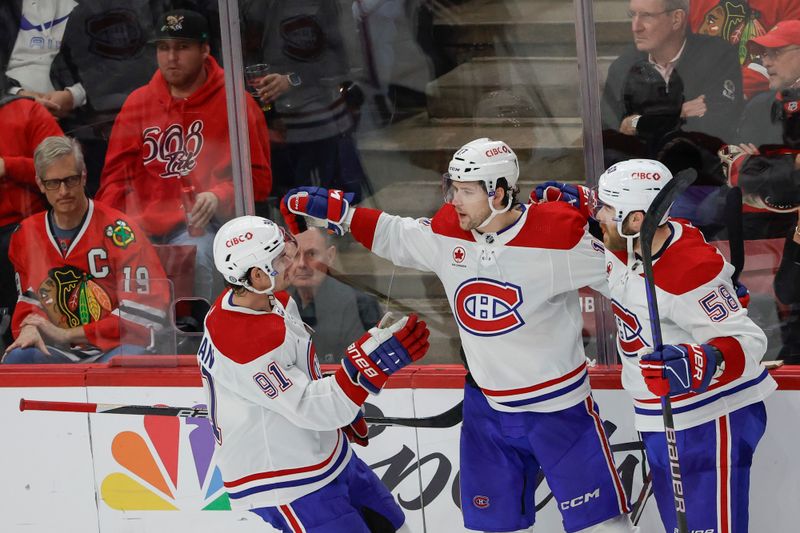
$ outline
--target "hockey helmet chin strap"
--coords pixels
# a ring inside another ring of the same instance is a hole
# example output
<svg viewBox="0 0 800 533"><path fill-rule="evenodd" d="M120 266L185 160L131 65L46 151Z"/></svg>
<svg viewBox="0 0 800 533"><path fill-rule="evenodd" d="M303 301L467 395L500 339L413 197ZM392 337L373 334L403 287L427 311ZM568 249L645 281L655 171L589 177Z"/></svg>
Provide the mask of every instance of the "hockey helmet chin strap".
<svg viewBox="0 0 800 533"><path fill-rule="evenodd" d="M254 288L251 284L246 278L241 280L243 287L247 290L256 294L262 295L265 294L273 294L274 289L275 285L274 275L272 275L259 266L255 266L254 268L257 268L263 272L267 275L270 281L270 287L261 290Z"/></svg>
<svg viewBox="0 0 800 533"><path fill-rule="evenodd" d="M489 195L488 200L489 206L491 213L478 227L477 230L485 227L498 215L509 211L512 206L510 198L505 208L500 210L496 210L493 206L493 200L495 196L494 191Z"/></svg>

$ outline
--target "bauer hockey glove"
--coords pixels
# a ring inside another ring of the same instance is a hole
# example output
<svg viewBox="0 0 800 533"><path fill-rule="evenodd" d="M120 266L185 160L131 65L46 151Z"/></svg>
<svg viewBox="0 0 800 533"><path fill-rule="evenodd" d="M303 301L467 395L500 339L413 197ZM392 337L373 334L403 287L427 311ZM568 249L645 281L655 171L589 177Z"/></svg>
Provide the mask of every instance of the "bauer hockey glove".
<svg viewBox="0 0 800 533"><path fill-rule="evenodd" d="M717 364L717 349L708 344L680 344L678 345L665 345L658 349L642 356L639 365L647 387L654 394L660 397L689 392L702 392L707 389L716 370Z"/></svg>
<svg viewBox="0 0 800 533"><path fill-rule="evenodd" d="M350 379L375 395L381 390L390 375L424 356L429 347L428 337L429 331L424 321L418 321L417 314L412 314L386 328L372 328L359 339L347 348L342 364Z"/></svg>
<svg viewBox="0 0 800 533"><path fill-rule="evenodd" d="M292 214L304 216L318 221L318 225L327 227L328 231L337 235L342 235L348 231L348 216L352 211L350 207L355 197L355 193L346 193L340 190L317 187L298 187L290 190L283 198L281 202L282 211L287 219L285 210ZM290 230L294 231L292 223L287 220L290 226Z"/></svg>
<svg viewBox="0 0 800 533"><path fill-rule="evenodd" d="M350 442L364 447L368 446L369 432L367 424L364 418L363 410L361 410L351 424L342 428L344 433Z"/></svg>
<svg viewBox="0 0 800 533"><path fill-rule="evenodd" d="M589 218L593 216L595 207L597 203L594 192L585 186L568 184L554 181L547 181L539 185L530 194L530 203L537 203L561 201L568 203L577 209L584 217Z"/></svg>

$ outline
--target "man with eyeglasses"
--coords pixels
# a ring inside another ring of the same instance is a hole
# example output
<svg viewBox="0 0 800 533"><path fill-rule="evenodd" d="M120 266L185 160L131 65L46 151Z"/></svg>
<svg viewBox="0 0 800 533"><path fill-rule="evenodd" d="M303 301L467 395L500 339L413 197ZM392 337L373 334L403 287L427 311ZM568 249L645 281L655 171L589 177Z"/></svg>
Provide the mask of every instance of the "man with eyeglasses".
<svg viewBox="0 0 800 533"><path fill-rule="evenodd" d="M743 89L745 98L749 99L759 93L769 90L769 82L766 71L759 59L748 44L751 40L764 34L779 21L796 19L800 18L800 3L796 0L692 0L689 17L691 30L699 34L714 36L725 40L737 47L742 68Z"/></svg>
<svg viewBox="0 0 800 533"><path fill-rule="evenodd" d="M780 92L787 89L800 87L800 20L779 21L768 33L750 41L750 47L754 54L760 57L769 78L769 91L755 96L748 103L742 115L739 127L738 142L743 143L740 147L750 154L756 153L759 146L767 144L777 145L782 144L782 123L778 120L774 120L772 108Z"/></svg>
<svg viewBox="0 0 800 533"><path fill-rule="evenodd" d="M691 33L688 29L689 0L630 0L629 8L634 44L610 65L603 96L602 115L604 129L617 131L628 136L637 136L653 118L646 108L630 105L638 96L625 94L626 80L632 71L647 63L657 70L664 82L656 80L665 96L675 86L683 85L683 102L679 113L684 131L701 133L730 142L742 104L741 75L737 53L730 44L715 38Z"/></svg>
<svg viewBox="0 0 800 533"><path fill-rule="evenodd" d="M36 185L33 158L34 149L45 137L64 134L58 124L46 109L31 98L6 94L7 77L0 75L0 121L3 131L0 141L0 309L6 309L6 316L12 315L17 299L17 294L14 283L14 269L8 258L8 249L11 236L22 219L44 209L45 205L44 199ZM6 345L12 341L10 330L3 331L0 325L0 345ZM0 65L4 62L0 50Z"/></svg>
<svg viewBox="0 0 800 533"><path fill-rule="evenodd" d="M3 364L35 363L103 362L120 353L141 353L151 342L152 334L163 328L169 297L164 281L166 276L154 249L141 229L121 212L86 197L86 169L79 144L73 138L53 136L43 140L33 153L37 184L51 208L24 219L11 239L9 257L14 266L19 296L12 323L15 340L5 351Z"/></svg>

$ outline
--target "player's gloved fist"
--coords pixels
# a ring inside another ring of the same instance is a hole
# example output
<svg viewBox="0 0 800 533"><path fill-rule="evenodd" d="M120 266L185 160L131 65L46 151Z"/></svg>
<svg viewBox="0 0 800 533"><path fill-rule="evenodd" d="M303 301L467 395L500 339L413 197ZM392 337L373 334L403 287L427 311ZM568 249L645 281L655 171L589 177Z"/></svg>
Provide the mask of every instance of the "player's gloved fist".
<svg viewBox="0 0 800 533"><path fill-rule="evenodd" d="M424 356L429 347L428 337L429 331L424 321L419 321L416 314L412 314L385 328L373 327L359 339L348 347L342 362L343 367L352 380L374 394L379 392L391 374Z"/></svg>
<svg viewBox="0 0 800 533"><path fill-rule="evenodd" d="M738 282L735 287L736 291L737 298L741 306L746 309L748 308L750 301L750 295L749 291L745 285Z"/></svg>
<svg viewBox="0 0 800 533"><path fill-rule="evenodd" d="M317 187L298 187L290 190L281 201L282 211L286 219L286 212L310 218L318 222L316 225L327 227L329 232L342 235L348 230L347 223L347 218L350 211L350 205L355 197L354 193L346 193L340 190ZM287 220L290 225L290 229L294 232L291 223Z"/></svg>
<svg viewBox="0 0 800 533"><path fill-rule="evenodd" d="M553 181L547 181L539 185L530 193L530 203L536 203L562 201L567 203L578 209L581 214L588 218L592 216L597 202L593 191L585 186L569 184Z"/></svg>
<svg viewBox="0 0 800 533"><path fill-rule="evenodd" d="M351 424L342 428L345 435L351 443L366 447L368 444L368 432L369 432L367 424L364 418L363 411L360 411Z"/></svg>
<svg viewBox="0 0 800 533"><path fill-rule="evenodd" d="M661 397L688 392L702 392L706 390L716 370L716 349L709 344L680 344L678 345L664 345L659 349L643 355L640 360L639 365L647 387L654 394Z"/></svg>

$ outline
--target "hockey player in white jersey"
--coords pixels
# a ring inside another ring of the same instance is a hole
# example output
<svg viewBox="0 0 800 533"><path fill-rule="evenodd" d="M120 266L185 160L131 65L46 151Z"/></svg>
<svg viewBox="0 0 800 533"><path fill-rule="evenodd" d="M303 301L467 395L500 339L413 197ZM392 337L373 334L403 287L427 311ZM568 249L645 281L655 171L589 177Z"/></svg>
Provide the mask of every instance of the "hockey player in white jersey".
<svg viewBox="0 0 800 533"><path fill-rule="evenodd" d="M734 269L715 248L707 244L697 228L665 216L653 237L653 271L664 346L654 351L640 250L639 233L647 209L660 190L673 178L668 168L655 160L623 161L609 168L599 179L597 195L600 202L597 217L603 230L611 303L617 327L617 346L623 365L622 385L633 396L636 429L641 432L653 476L653 486L661 518L668 532L677 531L670 471L660 398L669 394L671 398L689 531L724 533L746 533L748 529L749 474L754 451L765 430L767 418L763 399L776 389L776 383L759 363L766 349L766 337L739 302L731 278ZM547 183L536 192L539 198L560 196L575 203L575 186Z"/></svg>
<svg viewBox="0 0 800 533"><path fill-rule="evenodd" d="M233 508L252 511L283 533L361 533L410 532L400 507L370 468L353 453L342 426L366 443L367 429L360 410L369 393L378 393L390 374L423 356L428 347L428 329L413 314L386 328L373 328L348 348L341 366L333 376L322 378L308 328L302 323L295 303L284 290L289 285L296 244L292 236L267 219L247 215L230 221L221 227L214 240L215 266L224 276L227 287L213 305L205 320L205 333L198 356L208 402L211 425L218 447L215 456Z"/></svg>
<svg viewBox="0 0 800 533"><path fill-rule="evenodd" d="M443 284L459 331L469 371L465 391L460 453L461 508L466 528L478 531L530 531L535 518L534 492L538 473L543 471L557 503L567 532L632 532L627 514L629 505L616 470L596 403L591 395L581 334L582 323L577 290L584 286L604 283L602 246L583 231L587 218L562 203L527 207L516 202L519 169L516 156L504 142L483 138L470 142L455 153L444 180L445 204L432 219L411 219L350 205L351 195L309 186L290 191L281 204L288 221L297 214L316 219L337 234L348 231L367 248L398 265L436 273Z"/></svg>

